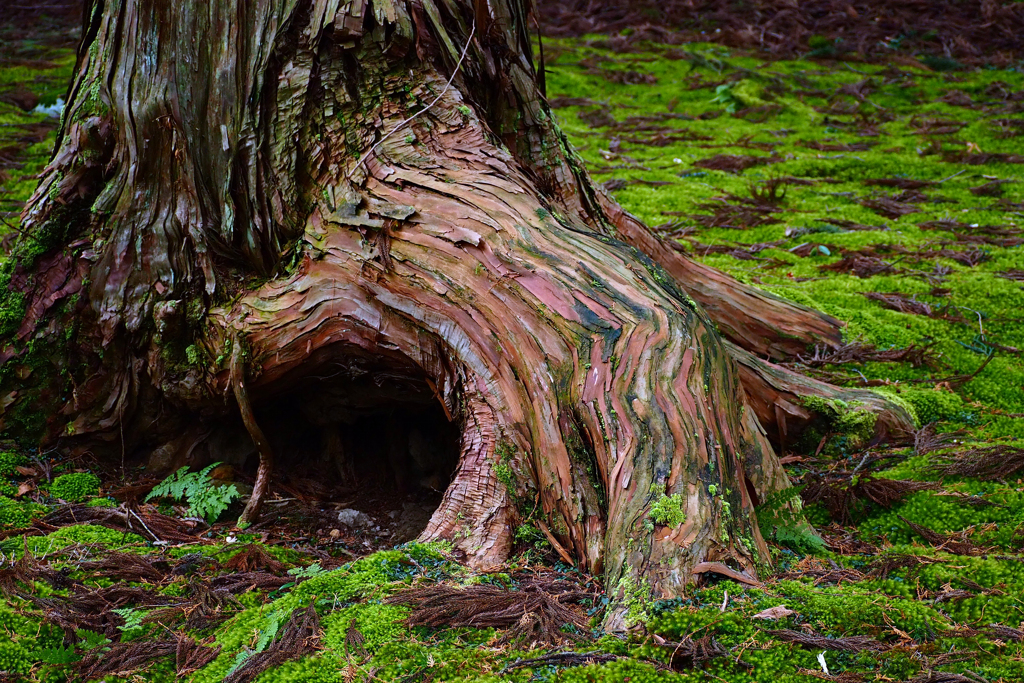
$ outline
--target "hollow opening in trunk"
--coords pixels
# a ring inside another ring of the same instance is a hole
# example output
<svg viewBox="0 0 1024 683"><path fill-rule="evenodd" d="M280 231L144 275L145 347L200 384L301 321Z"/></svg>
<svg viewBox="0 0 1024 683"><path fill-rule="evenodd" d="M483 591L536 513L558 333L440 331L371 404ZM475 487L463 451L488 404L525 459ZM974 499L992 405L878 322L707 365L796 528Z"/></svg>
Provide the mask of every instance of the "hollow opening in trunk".
<svg viewBox="0 0 1024 683"><path fill-rule="evenodd" d="M336 362L323 364L315 373L289 383L289 388L259 402L255 407L256 416L275 453L274 481L278 486L323 503L324 525L330 527L330 514L337 519L333 527L362 536L370 535L396 543L413 539L425 528L455 473L460 455L460 433L458 421L450 417L425 378L375 367ZM256 467L255 455L246 461L246 469Z"/></svg>

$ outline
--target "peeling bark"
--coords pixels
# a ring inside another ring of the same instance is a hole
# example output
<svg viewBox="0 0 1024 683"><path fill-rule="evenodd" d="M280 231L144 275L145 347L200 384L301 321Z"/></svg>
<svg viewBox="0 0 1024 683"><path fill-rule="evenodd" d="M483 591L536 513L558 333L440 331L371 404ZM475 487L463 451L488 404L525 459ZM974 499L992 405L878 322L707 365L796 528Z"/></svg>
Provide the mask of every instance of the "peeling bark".
<svg viewBox="0 0 1024 683"><path fill-rule="evenodd" d="M753 511L758 499L790 486L762 426L772 426L774 398L839 393L834 387L797 379L746 352L779 359L840 338L837 321L752 288L685 258L597 190L556 125L538 90L530 49L528 3L521 0L299 1L151 4L113 0L91 6L58 148L25 215L28 230L46 238L43 250L23 248L9 288L29 301L24 325L3 351L6 369L32 356L42 369L11 399L21 405L65 404L49 420L49 438L98 452L190 451L218 425L239 412L261 458L257 490L268 483L273 456L253 412L314 377L363 378L374 390L360 399L382 405L408 397L437 402L461 430L459 469L421 538L450 540L476 568L497 568L510 553L515 526L533 505L553 546L583 570L604 574L614 605L606 624L622 627L627 586L644 581L654 597L679 596L695 574L718 566L752 581L769 557ZM670 527L651 517L651 507L667 496L677 497L686 518ZM74 321L74 335L59 336L60 324ZM243 521L259 514L255 495Z"/></svg>

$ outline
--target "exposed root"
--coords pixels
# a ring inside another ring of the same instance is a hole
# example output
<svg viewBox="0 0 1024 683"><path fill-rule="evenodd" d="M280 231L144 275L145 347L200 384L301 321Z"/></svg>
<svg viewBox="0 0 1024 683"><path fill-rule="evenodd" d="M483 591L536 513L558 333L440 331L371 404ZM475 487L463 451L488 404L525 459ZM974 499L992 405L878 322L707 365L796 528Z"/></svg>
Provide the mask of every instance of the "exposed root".
<svg viewBox="0 0 1024 683"><path fill-rule="evenodd" d="M749 402L761 424L775 443L783 446L791 442L811 423L828 417L812 410L807 404L806 398L817 397L830 401L839 399L849 403L856 403L877 416L874 427L873 443L899 439L914 431L913 420L906 411L875 393L858 389L843 389L806 376L783 366L772 364L740 348L727 344L730 354L737 363L741 380Z"/></svg>
<svg viewBox="0 0 1024 683"><path fill-rule="evenodd" d="M263 499L269 486L271 473L274 465L274 457L269 442L257 423L250 403L246 386L242 344L237 335L233 339L230 374L231 386L241 414L243 422L259 454L259 464L256 479L251 496L238 521L240 527L247 527L258 519Z"/></svg>

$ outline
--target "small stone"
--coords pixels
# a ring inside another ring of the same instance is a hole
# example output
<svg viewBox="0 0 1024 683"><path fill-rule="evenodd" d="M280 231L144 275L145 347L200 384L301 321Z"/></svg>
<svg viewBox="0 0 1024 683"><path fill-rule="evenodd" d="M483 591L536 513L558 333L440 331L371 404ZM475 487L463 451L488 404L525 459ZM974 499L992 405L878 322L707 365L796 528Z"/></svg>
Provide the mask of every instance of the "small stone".
<svg viewBox="0 0 1024 683"><path fill-rule="evenodd" d="M339 511L337 516L339 523L350 528L367 528L373 526L373 522L365 513L351 508L346 508Z"/></svg>
<svg viewBox="0 0 1024 683"><path fill-rule="evenodd" d="M329 534L332 539L337 539L339 538L341 534L340 530L335 528L330 530Z"/></svg>

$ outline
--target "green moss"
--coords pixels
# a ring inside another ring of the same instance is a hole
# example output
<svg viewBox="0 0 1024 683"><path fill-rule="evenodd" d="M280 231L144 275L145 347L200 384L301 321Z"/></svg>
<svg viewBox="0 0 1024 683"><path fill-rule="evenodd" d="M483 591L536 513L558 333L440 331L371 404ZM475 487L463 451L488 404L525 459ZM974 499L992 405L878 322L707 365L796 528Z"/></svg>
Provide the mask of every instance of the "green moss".
<svg viewBox="0 0 1024 683"><path fill-rule="evenodd" d="M49 487L49 493L52 497L70 502L80 502L91 496L98 495L100 487L100 480L95 474L84 472L77 472L57 476Z"/></svg>
<svg viewBox="0 0 1024 683"><path fill-rule="evenodd" d="M29 657L29 653L18 643L11 641L0 641L0 670L9 674L26 674L30 671L32 663Z"/></svg>
<svg viewBox="0 0 1024 683"><path fill-rule="evenodd" d="M663 495L651 505L650 517L655 523L673 528L677 527L685 521L686 517L684 510L684 502L681 494L674 494L670 496Z"/></svg>
<svg viewBox="0 0 1024 683"><path fill-rule="evenodd" d="M510 495L515 496L516 477L512 467L516 453L515 447L509 440L503 439L498 442L495 448L495 454L497 457L497 462L492 466L496 477L506 488Z"/></svg>
<svg viewBox="0 0 1024 683"><path fill-rule="evenodd" d="M40 516L46 512L45 506L25 501L19 501L0 495L0 529L24 528L29 525L33 518Z"/></svg>
<svg viewBox="0 0 1024 683"><path fill-rule="evenodd" d="M911 406L914 414L921 425L927 424L941 420L952 420L966 417L972 411L966 410L963 398L954 393L936 388L911 389L903 388L896 396Z"/></svg>
<svg viewBox="0 0 1024 683"><path fill-rule="evenodd" d="M844 451L857 449L874 435L878 415L859 402L847 402L837 399L825 399L814 396L801 397L804 406L816 414L825 421L827 432L833 436L829 443L829 451L840 450ZM819 436L814 431L807 435L812 440Z"/></svg>
<svg viewBox="0 0 1024 683"><path fill-rule="evenodd" d="M614 592L621 600L627 611L625 618L627 626L633 626L647 621L651 604L651 587L646 583L640 580L635 576L632 566L627 567Z"/></svg>
<svg viewBox="0 0 1024 683"><path fill-rule="evenodd" d="M21 454L13 451L0 451L0 476L5 478L14 476L17 472L15 467L27 465L27 458Z"/></svg>
<svg viewBox="0 0 1024 683"><path fill-rule="evenodd" d="M350 652L346 639L350 627L354 626L364 637L363 647L372 654L386 643L397 640L408 633L408 627L403 623L410 613L409 608L398 606L374 603L356 605L335 611L326 617L322 623L324 630L323 642L326 647L340 654L346 654Z"/></svg>
<svg viewBox="0 0 1024 683"><path fill-rule="evenodd" d="M23 538L11 538L0 543L0 549L7 554L19 557L25 545L33 555L47 554L77 544L91 544L111 548L123 548L145 544L142 536L95 525L83 524L63 527L47 535Z"/></svg>

